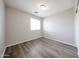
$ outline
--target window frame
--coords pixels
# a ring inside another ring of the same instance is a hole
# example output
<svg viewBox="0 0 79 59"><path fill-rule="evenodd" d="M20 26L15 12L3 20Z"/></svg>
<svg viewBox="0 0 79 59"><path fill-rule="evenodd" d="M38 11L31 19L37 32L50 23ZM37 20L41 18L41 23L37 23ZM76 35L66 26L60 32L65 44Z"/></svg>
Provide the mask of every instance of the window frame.
<svg viewBox="0 0 79 59"><path fill-rule="evenodd" d="M37 30L41 30L41 21L39 19L35 18L31 18L30 21L30 30L32 31ZM38 22L36 26L35 22ZM35 21L34 23L32 22ZM33 24L34 24L34 25L33 26ZM35 27L36 27L36 28L35 29Z"/></svg>

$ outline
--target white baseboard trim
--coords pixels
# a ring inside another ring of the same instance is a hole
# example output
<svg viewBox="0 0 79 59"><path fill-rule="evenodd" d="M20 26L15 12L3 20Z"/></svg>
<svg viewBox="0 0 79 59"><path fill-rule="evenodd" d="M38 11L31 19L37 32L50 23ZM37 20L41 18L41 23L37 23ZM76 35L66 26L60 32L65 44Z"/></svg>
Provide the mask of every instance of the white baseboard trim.
<svg viewBox="0 0 79 59"><path fill-rule="evenodd" d="M4 56L4 52L5 53L6 48L5 46L2 56L1 54L1 58L5 57Z"/></svg>
<svg viewBox="0 0 79 59"><path fill-rule="evenodd" d="M41 36L37 38L28 39L30 40L23 41L13 44L7 45L5 46L6 48L12 46L19 44L26 42L37 39L41 37L43 36ZM43 37L51 40L57 41L64 44L69 45L75 47L77 46L75 45L74 45L67 43L57 40L48 38L47 37Z"/></svg>
<svg viewBox="0 0 79 59"><path fill-rule="evenodd" d="M74 45L67 43L57 40L48 38L49 37L43 37L45 38L56 41L67 45L72 46L78 48L76 47L78 46Z"/></svg>
<svg viewBox="0 0 79 59"><path fill-rule="evenodd" d="M7 45L5 46L6 48L12 46L19 44L26 42L37 39L43 37L41 36L37 38L35 38L29 39L25 41L23 41L13 44Z"/></svg>

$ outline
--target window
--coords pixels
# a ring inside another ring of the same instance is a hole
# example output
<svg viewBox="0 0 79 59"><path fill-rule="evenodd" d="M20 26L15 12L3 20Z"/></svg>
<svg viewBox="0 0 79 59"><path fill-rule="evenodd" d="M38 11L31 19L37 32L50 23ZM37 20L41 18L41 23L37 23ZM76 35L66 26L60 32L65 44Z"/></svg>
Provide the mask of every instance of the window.
<svg viewBox="0 0 79 59"><path fill-rule="evenodd" d="M40 20L38 20L33 18L32 17L30 21L31 23L31 30L40 30Z"/></svg>

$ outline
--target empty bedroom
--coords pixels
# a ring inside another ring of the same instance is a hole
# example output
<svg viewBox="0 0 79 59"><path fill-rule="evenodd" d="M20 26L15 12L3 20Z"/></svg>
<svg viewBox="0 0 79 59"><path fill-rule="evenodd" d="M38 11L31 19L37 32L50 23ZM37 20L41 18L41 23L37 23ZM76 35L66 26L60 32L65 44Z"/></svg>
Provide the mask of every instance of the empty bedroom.
<svg viewBox="0 0 79 59"><path fill-rule="evenodd" d="M79 6L78 6L79 1L77 0L0 0L0 57L3 58L78 58L79 54L78 52L79 48L79 10L78 12Z"/></svg>

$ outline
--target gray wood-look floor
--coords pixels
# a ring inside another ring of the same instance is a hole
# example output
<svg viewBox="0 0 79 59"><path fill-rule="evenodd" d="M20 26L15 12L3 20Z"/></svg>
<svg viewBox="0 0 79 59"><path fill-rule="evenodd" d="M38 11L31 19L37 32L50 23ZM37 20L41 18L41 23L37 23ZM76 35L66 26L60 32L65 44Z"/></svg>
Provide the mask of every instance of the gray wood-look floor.
<svg viewBox="0 0 79 59"><path fill-rule="evenodd" d="M77 48L76 48L72 46L67 45L56 41L44 38L38 38L40 39L33 40L20 44L13 46L7 48L4 55L4 58L8 58L6 57L11 58L77 58Z"/></svg>

